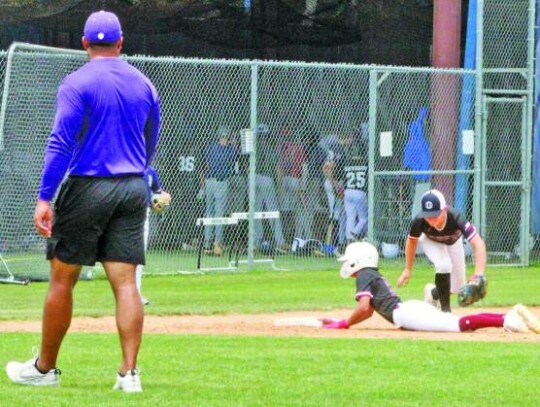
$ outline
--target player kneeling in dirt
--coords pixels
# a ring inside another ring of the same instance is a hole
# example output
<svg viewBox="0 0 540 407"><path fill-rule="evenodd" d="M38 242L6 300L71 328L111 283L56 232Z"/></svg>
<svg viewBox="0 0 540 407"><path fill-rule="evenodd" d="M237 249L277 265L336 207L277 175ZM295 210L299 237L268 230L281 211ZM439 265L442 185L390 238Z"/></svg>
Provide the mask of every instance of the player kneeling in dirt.
<svg viewBox="0 0 540 407"><path fill-rule="evenodd" d="M371 317L374 311L396 326L407 330L420 331L447 332L462 332L491 327L504 327L507 331L524 333L531 331L540 334L540 321L523 305L519 304L506 314L484 313L462 316L440 311L432 305L420 300L410 300L403 302L393 290L389 283L378 271L378 263L379 257L377 249L371 244L367 242L355 242L347 246L345 253L339 260L343 262L340 272L341 278L356 277L356 296L357 306L348 319L341 320L327 319L322 319L323 327L331 329L346 329Z"/></svg>

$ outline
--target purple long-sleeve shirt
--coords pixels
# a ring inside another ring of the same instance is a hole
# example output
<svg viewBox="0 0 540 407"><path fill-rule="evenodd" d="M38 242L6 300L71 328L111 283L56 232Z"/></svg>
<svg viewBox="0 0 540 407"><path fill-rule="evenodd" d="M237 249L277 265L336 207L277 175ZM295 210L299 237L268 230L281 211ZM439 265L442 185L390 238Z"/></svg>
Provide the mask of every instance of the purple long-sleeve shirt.
<svg viewBox="0 0 540 407"><path fill-rule="evenodd" d="M38 197L43 200L51 200L66 174L70 175L100 177L113 177L134 174L144 174L156 147L160 125L160 103L158 93L148 78L135 68L120 58L97 58L91 60L79 69L64 78L59 88L56 100L56 112L52 130L45 153L44 167Z"/></svg>

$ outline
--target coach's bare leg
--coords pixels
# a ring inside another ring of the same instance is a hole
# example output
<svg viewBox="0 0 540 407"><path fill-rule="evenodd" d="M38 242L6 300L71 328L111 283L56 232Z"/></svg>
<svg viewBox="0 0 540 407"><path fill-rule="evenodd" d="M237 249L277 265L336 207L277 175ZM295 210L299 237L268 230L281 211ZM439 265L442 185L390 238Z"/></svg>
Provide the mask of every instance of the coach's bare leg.
<svg viewBox="0 0 540 407"><path fill-rule="evenodd" d="M41 349L37 367L44 372L56 367L57 358L62 341L71 323L73 304L73 289L77 281L81 269L81 265L74 265L65 263L55 257L50 262L51 267L50 282L47 295L45 301L43 312Z"/></svg>
<svg viewBox="0 0 540 407"><path fill-rule="evenodd" d="M106 272L115 296L116 302L116 321L122 349L123 359L119 372L123 374L132 369L136 368L137 357L142 337L144 315L143 308L138 291L136 287L135 273L136 265L131 264L107 261L103 263Z"/></svg>

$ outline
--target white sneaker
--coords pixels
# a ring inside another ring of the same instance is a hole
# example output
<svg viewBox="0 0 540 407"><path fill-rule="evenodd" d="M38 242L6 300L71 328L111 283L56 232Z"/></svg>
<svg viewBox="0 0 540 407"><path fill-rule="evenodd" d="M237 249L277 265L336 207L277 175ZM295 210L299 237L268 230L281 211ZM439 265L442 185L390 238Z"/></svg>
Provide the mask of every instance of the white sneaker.
<svg viewBox="0 0 540 407"><path fill-rule="evenodd" d="M34 386L58 386L60 382L60 370L55 368L50 370L46 373L41 373L36 366L37 358L33 358L24 363L13 361L9 362L6 366L6 372L9 378L13 383Z"/></svg>
<svg viewBox="0 0 540 407"><path fill-rule="evenodd" d="M145 306L150 304L150 301L145 297L141 295L140 294L141 304Z"/></svg>
<svg viewBox="0 0 540 407"><path fill-rule="evenodd" d="M527 325L524 320L514 307L512 310L507 313L504 317L503 328L508 331L513 332L521 333L525 333L529 332Z"/></svg>
<svg viewBox="0 0 540 407"><path fill-rule="evenodd" d="M424 290L424 302L425 302L431 305L436 308L438 307L438 301L433 298L432 292L436 287L433 283L429 283L425 285Z"/></svg>
<svg viewBox="0 0 540 407"><path fill-rule="evenodd" d="M540 334L540 322L538 318L525 306L521 304L517 304L513 308L521 317L525 322L528 328L535 333Z"/></svg>
<svg viewBox="0 0 540 407"><path fill-rule="evenodd" d="M113 390L122 390L127 393L143 392L142 388L138 369L132 369L122 376L117 372L117 379L116 383L113 387Z"/></svg>

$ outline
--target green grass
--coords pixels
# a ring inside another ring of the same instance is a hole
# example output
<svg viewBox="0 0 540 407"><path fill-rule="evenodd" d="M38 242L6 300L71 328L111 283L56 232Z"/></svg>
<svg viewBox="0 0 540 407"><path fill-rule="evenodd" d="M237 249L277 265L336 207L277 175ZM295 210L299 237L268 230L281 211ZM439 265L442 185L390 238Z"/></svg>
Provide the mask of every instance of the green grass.
<svg viewBox="0 0 540 407"><path fill-rule="evenodd" d="M167 251L151 250L146 253L147 263L146 272L153 275L174 274L178 272L197 272L197 251ZM5 253L2 255L11 272L17 276L43 280L48 278L48 264L45 260L44 249L34 251ZM334 257L297 256L290 254L276 256L273 261L276 268L284 270L323 270L332 268L337 263ZM228 250L223 256L219 257L204 255L201 259L201 268L220 268L229 267L230 261L234 260L234 256L230 257ZM246 260L247 256L239 256L239 269L243 271L247 270L247 264L241 262ZM256 263L261 270L271 270L271 265ZM254 257L256 261L270 258L265 255L259 254ZM7 276L3 267L0 263L0 276Z"/></svg>
<svg viewBox="0 0 540 407"><path fill-rule="evenodd" d="M147 314L154 315L246 313L260 313L295 310L327 310L354 306L353 296L355 288L353 279L344 280L339 277L337 270L288 272L262 271L231 273L211 273L203 275L185 275L150 277L143 279L143 293L152 300L152 305L146 308ZM489 286L487 298L475 307L508 307L519 302L531 305L540 305L540 267L523 268L495 268L488 271ZM33 283L29 286L0 285L0 320L11 319L39 319L44 298L48 283ZM75 290L75 303L74 314L78 316L114 315L114 305L108 282L101 273L95 281L80 281ZM402 299L421 298L424 284L433 280L433 271L429 266L417 267L408 286L397 290ZM394 286L401 269L396 265L387 269L386 276Z"/></svg>
<svg viewBox="0 0 540 407"><path fill-rule="evenodd" d="M346 338L247 337L185 335L145 335L139 360L145 391L142 395L127 395L110 391L120 359L118 340L115 334L91 334L71 333L66 336L58 365L63 369L62 386L57 389L39 389L10 385L6 376L0 373L0 406L112 406L119 405L166 406L350 406L355 405L396 406L540 406L540 368L537 343L512 343L350 339ZM145 311L151 315L262 313L292 310L328 310L354 306L354 279L340 279L336 268L321 271L285 272L265 271L148 277L143 280L143 291L153 302ZM517 302L539 305L540 267L524 268L492 268L488 270L489 282L488 297L475 307L509 307ZM47 283L33 283L29 286L0 285L0 319L40 319ZM113 299L107 280L100 273L95 281L80 281L75 291L75 316L114 315ZM29 359L31 346L39 345L39 334L3 333L0 337L0 366L13 359L22 360ZM421 298L423 285L433 279L433 269L419 264L408 286L396 291L404 299ZM394 286L402 266L396 262L387 266L385 274Z"/></svg>
<svg viewBox="0 0 540 407"><path fill-rule="evenodd" d="M537 344L368 340L357 339L267 338L161 335L146 335L140 357L140 364L145 392L139 395L127 395L111 391L119 355L116 335L72 334L67 337L59 363L64 367L61 387L57 389L36 389L10 385L5 375L0 375L0 404L7 406L33 405L38 406L109 406L130 405L153 406L458 406L537 406L539 401L538 388L540 377ZM38 342L38 334L8 334L1 337L0 360L4 362L16 355L25 355L31 345Z"/></svg>

